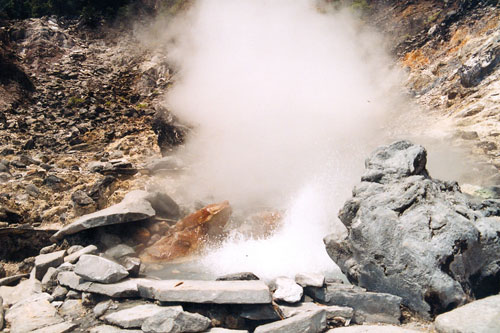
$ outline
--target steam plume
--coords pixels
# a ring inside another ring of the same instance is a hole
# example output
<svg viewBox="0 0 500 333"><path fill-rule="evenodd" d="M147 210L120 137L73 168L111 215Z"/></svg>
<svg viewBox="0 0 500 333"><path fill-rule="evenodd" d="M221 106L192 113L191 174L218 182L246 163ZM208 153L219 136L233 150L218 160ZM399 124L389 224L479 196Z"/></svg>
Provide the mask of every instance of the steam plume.
<svg viewBox="0 0 500 333"><path fill-rule="evenodd" d="M169 26L162 39L170 60L178 69L175 86L167 93L166 104L182 120L193 125L194 130L182 154L191 166L190 183L185 185L188 192L196 199L212 196L214 200L228 200L237 208L265 206L288 210L285 227L272 239L264 241L246 241L235 238L207 257L209 264L219 262L217 269L226 272L233 270L253 270L267 278L280 274L290 275L303 270L326 271L334 266L323 249L322 237L337 226L339 233L342 229L335 215L362 172L364 156L375 146L385 142L384 127L398 103L398 74L390 67L392 62L382 48L383 40L380 35L366 30L349 12L330 12L319 9L316 1L298 0L198 0L188 12Z"/></svg>

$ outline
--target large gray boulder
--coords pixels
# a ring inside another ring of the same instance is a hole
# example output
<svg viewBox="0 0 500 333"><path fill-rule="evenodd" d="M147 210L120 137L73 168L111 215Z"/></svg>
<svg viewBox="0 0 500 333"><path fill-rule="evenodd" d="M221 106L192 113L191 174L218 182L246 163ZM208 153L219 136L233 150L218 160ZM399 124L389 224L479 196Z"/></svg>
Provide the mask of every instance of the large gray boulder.
<svg viewBox="0 0 500 333"><path fill-rule="evenodd" d="M53 242L63 238L64 236L73 234L85 230L108 225L118 224L139 221L155 216L155 212L149 200L148 201L150 194L144 191L138 190L128 193L121 202L100 211L82 216L72 223L64 227L50 238Z"/></svg>
<svg viewBox="0 0 500 333"><path fill-rule="evenodd" d="M471 332L478 333L492 333L499 332L500 328L500 295L496 295L475 301L449 312L437 316L435 322L435 327L438 332L443 333L467 333Z"/></svg>
<svg viewBox="0 0 500 333"><path fill-rule="evenodd" d="M499 291L500 287L500 222L498 216L500 212L500 202L491 200L479 202L470 199L460 192L458 184L431 179L426 170L426 152L424 148L406 141L400 141L377 149L366 161L366 170L361 183L354 188L353 197L346 202L338 216L349 232L345 235L330 235L325 238L326 249L331 258L337 263L352 283L372 291L390 293L403 297L403 304L427 318L454 308L477 296L485 296Z"/></svg>
<svg viewBox="0 0 500 333"><path fill-rule="evenodd" d="M104 283L113 283L121 280L129 275L128 271L122 266L108 259L93 255L82 255L75 267L74 272L78 275L89 281Z"/></svg>

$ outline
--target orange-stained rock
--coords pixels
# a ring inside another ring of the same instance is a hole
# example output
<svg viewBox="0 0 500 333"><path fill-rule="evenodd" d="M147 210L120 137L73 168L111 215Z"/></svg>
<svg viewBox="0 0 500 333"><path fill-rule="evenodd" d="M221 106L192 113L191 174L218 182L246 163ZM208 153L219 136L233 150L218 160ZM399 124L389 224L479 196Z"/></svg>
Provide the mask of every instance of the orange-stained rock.
<svg viewBox="0 0 500 333"><path fill-rule="evenodd" d="M221 202L223 203L209 205L177 222L173 227L168 230L162 238L142 252L140 257L143 262L167 262L199 252L208 243L224 237L223 230L231 215L232 211L228 201Z"/></svg>
<svg viewBox="0 0 500 333"><path fill-rule="evenodd" d="M134 240L140 243L147 243L151 237L151 233L150 232L147 228L143 227L141 227L136 229L134 234L133 236Z"/></svg>

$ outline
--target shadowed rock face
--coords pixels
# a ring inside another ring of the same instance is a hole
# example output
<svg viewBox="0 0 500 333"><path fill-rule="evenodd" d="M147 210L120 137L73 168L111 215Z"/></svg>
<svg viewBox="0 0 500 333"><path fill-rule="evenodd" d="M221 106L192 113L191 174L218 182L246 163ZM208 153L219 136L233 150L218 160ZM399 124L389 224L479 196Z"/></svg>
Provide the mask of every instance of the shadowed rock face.
<svg viewBox="0 0 500 333"><path fill-rule="evenodd" d="M155 243L144 250L140 257L143 262L166 262L193 254L202 249L206 243L216 240L224 234L223 230L231 215L232 210L227 201L221 203L209 205L177 222L174 227L167 231L165 235Z"/></svg>
<svg viewBox="0 0 500 333"><path fill-rule="evenodd" d="M366 161L366 170L361 183L354 188L352 198L347 201L339 214L339 218L348 229L347 237L330 235L325 238L327 252L352 282L369 290L394 294L403 297L403 304L427 318L465 303L475 297L483 297L489 294L498 293L500 265L500 220L497 213L500 202L492 201L476 202L462 194L457 184L431 179L425 169L426 153L424 148L406 141L401 141L377 149Z"/></svg>

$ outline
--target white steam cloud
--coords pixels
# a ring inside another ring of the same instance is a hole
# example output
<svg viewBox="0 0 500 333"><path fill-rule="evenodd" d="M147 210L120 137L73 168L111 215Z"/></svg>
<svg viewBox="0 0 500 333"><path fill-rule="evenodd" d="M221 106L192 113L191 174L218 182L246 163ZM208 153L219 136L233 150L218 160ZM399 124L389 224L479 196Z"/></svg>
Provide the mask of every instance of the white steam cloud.
<svg viewBox="0 0 500 333"><path fill-rule="evenodd" d="M205 262L219 272L252 271L266 278L306 271L328 272L336 267L324 251L322 238L340 225L335 216L363 171L363 160L372 148L386 142L387 123L397 108L399 88L398 74L391 68L392 61L383 50L383 40L378 34L366 30L349 12L330 12L318 6L316 1L298 0L198 0L187 13L170 24L163 38L170 60L178 69L175 83L167 95L166 104L179 118L194 128L181 155L188 161L191 168L186 191L195 199L229 200L234 207L271 207L287 210L284 227L269 240L245 240L236 236L206 257Z"/></svg>

